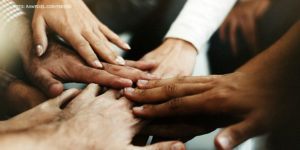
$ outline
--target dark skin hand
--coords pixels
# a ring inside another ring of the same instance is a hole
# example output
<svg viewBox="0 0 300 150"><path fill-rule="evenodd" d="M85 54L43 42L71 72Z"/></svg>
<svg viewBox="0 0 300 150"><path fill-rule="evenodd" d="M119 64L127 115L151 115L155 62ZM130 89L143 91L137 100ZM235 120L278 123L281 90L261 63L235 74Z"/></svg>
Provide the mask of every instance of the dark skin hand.
<svg viewBox="0 0 300 150"><path fill-rule="evenodd" d="M8 115L10 116L18 114L27 110L45 101L46 97L40 91L35 88L28 85L19 80L18 80L11 82L7 89L5 93L4 97L1 98L0 105L1 110L0 113L4 115Z"/></svg>
<svg viewBox="0 0 300 150"><path fill-rule="evenodd" d="M153 68L156 64L152 62L140 61L139 62L129 61L126 62L126 66L122 66L105 63L103 63L104 69L105 70L101 70L90 67L84 63L84 62L76 53L69 49L63 46L56 43L50 43L49 47L51 50L46 53L43 57L39 58L33 53L28 56L32 59L24 59L25 66L28 76L34 84L51 97L54 97L60 94L63 90L63 86L62 82L70 81L74 82L93 83L97 83L102 85L111 87L115 88L119 88L130 87L133 83L139 79L143 79L147 80L154 79L159 79L159 77L153 75L140 70L147 70Z"/></svg>
<svg viewBox="0 0 300 150"><path fill-rule="evenodd" d="M48 100L39 105L30 107L31 109L16 116L8 120L4 121L0 121L0 134L3 133L13 132L26 130L42 124L50 123L62 113L61 105L62 107L62 105L78 95L81 92L77 89L69 89L71 90L64 91L62 94L55 98L51 99ZM30 97L29 95L34 94L32 93L28 93L28 97ZM32 98L37 95L32 95L31 99ZM23 90L25 90L26 91L27 90L23 88Z"/></svg>
<svg viewBox="0 0 300 150"><path fill-rule="evenodd" d="M133 113L139 117L150 118L161 118L179 116L195 116L208 115L217 118L216 126L225 127L215 138L215 143L218 148L226 150L231 149L248 139L255 136L271 132L274 130L288 128L292 124L299 124L300 121L298 116L300 103L299 98L298 91L300 87L299 78L300 74L299 69L300 45L298 41L300 38L300 20L296 25L290 29L290 31L271 47L256 57L233 73L225 75L201 77L187 77L156 81L138 81L138 89L127 88L124 92L125 96L134 101L147 104L140 107L133 108Z"/></svg>
<svg viewBox="0 0 300 150"><path fill-rule="evenodd" d="M259 42L257 30L257 23L260 19L269 6L271 2L271 0L246 0L242 1L239 1L229 14L220 28L220 32L219 32L221 40L225 42L228 35L228 41L230 41L231 46L234 53L237 54L239 50L237 44L238 44L237 37L236 37L239 30L240 30L247 44L252 52L256 53L260 50L259 47Z"/></svg>

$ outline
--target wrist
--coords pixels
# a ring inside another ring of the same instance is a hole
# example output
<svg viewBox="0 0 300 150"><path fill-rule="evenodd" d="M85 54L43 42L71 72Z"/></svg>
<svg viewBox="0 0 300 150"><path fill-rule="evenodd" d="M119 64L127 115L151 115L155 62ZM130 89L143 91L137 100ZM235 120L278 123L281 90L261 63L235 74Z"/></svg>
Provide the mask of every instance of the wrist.
<svg viewBox="0 0 300 150"><path fill-rule="evenodd" d="M170 46L174 49L174 48L185 51L190 51L190 52L195 54L196 56L197 54L197 50L195 46L193 46L193 44L187 41L181 39L173 38L168 38L163 42L166 44Z"/></svg>

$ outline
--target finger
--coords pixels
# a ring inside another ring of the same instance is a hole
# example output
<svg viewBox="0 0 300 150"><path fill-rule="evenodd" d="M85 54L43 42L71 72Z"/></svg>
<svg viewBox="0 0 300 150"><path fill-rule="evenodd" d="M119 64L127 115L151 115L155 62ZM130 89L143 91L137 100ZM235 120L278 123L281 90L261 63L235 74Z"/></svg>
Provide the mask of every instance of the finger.
<svg viewBox="0 0 300 150"><path fill-rule="evenodd" d="M76 74L73 74L73 77L74 81L88 83L96 83L100 85L107 86L119 89L119 88L130 87L131 87L133 83L130 79L122 78L118 76L111 74L104 70L100 70L92 68L85 66L81 65L83 66L78 67L74 67L72 72L76 72ZM80 70L80 72L77 71Z"/></svg>
<svg viewBox="0 0 300 150"><path fill-rule="evenodd" d="M112 74L122 77L127 78L135 82L137 82L137 80L155 80L160 78L152 74L142 71L138 69L132 68L127 66L123 66L115 65L111 64L103 63L105 70L106 71Z"/></svg>
<svg viewBox="0 0 300 150"><path fill-rule="evenodd" d="M80 92L80 90L76 89L70 89L63 92L63 93L56 98L53 99L54 103L55 101L56 106L60 107L61 106L68 101L73 98L77 96Z"/></svg>
<svg viewBox="0 0 300 150"><path fill-rule="evenodd" d="M242 33L245 38L246 42L248 45L251 51L254 53L258 51L257 46L257 38L256 23L254 18L251 18L246 21L241 22L241 29Z"/></svg>
<svg viewBox="0 0 300 150"><path fill-rule="evenodd" d="M183 143L179 141L169 141L167 142L162 142L158 143L143 147L132 147L129 149L134 150L185 150L185 147Z"/></svg>
<svg viewBox="0 0 300 150"><path fill-rule="evenodd" d="M32 24L33 32L33 36L35 47L36 53L39 57L43 55L46 51L48 43L47 35L46 30L46 24L44 19L43 18L40 18L33 20Z"/></svg>
<svg viewBox="0 0 300 150"><path fill-rule="evenodd" d="M253 123L249 121L245 121L238 124L233 125L224 129L216 136L215 141L215 145L221 150L228 150L232 149L243 142L250 138L255 136L259 134L260 132L261 131L257 130Z"/></svg>
<svg viewBox="0 0 300 150"><path fill-rule="evenodd" d="M210 82L216 79L222 77L219 75L210 75L212 76L208 76L190 77L181 77L169 79L159 80L154 80L150 81L144 80L139 80L137 83L138 88L145 89L153 88L158 87L164 86L172 84L187 83L205 83Z"/></svg>
<svg viewBox="0 0 300 150"><path fill-rule="evenodd" d="M119 99L121 95L120 91L116 90L110 90L99 96L100 97L105 97L107 101L111 100L110 101L112 100Z"/></svg>
<svg viewBox="0 0 300 150"><path fill-rule="evenodd" d="M87 32L89 31L85 32L84 31L83 35L90 43L97 54L103 59L109 63L120 65L125 65L125 61L114 49L107 39L102 35L100 35L96 36L93 32Z"/></svg>
<svg viewBox="0 0 300 150"><path fill-rule="evenodd" d="M210 89L213 88L213 84L191 83L185 83L181 84L171 84L164 86L151 89L141 89L125 88L124 93L125 96L130 99L137 102L142 103L154 103L161 102L172 99L173 98L180 97L197 94L201 93Z"/></svg>
<svg viewBox="0 0 300 150"><path fill-rule="evenodd" d="M233 20L230 22L229 33L231 46L234 54L236 55L238 51L237 44L236 33L237 35L238 22L235 20Z"/></svg>
<svg viewBox="0 0 300 150"><path fill-rule="evenodd" d="M133 108L133 113L137 116L147 118L158 118L174 116L190 115L201 114L217 114L222 111L223 105L219 104L221 102L219 101L213 101L215 96L213 95L209 92L204 92L206 93L201 94L183 97L180 97L172 99L164 103L155 105L145 105Z"/></svg>
<svg viewBox="0 0 300 150"><path fill-rule="evenodd" d="M95 68L99 68L99 69L103 68L103 66L99 60L97 56L94 52L89 43L81 34L73 32L72 32L67 35L63 35L63 38L67 40L74 48L85 61L91 66Z"/></svg>
<svg viewBox="0 0 300 150"><path fill-rule="evenodd" d="M150 70L156 67L157 65L158 64L154 61L133 61L127 60L126 63L127 67L128 66L142 70Z"/></svg>
<svg viewBox="0 0 300 150"><path fill-rule="evenodd" d="M94 83L90 84L81 92L79 96L83 98L79 98L80 100L84 100L87 104L89 102L87 101L92 101L94 97L95 98L98 95L100 90L101 90L101 87L97 84L92 84Z"/></svg>
<svg viewBox="0 0 300 150"><path fill-rule="evenodd" d="M228 25L229 19L228 16L221 26L219 30L219 34L220 38L223 42L225 42L226 36L226 32Z"/></svg>
<svg viewBox="0 0 300 150"><path fill-rule="evenodd" d="M130 50L131 48L128 44L123 41L117 34L112 31L106 26L102 24L99 27L100 31L104 34L106 38L119 47L124 50Z"/></svg>
<svg viewBox="0 0 300 150"><path fill-rule="evenodd" d="M33 78L33 82L34 82L36 86L40 87L49 97L55 97L62 93L64 88L62 83L54 78L51 73L45 70L39 70L38 72L37 70L35 77Z"/></svg>

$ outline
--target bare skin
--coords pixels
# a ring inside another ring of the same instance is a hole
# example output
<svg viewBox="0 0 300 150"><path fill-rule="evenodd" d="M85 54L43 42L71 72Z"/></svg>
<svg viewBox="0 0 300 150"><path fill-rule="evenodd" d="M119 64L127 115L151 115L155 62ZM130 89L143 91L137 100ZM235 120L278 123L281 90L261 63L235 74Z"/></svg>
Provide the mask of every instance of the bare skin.
<svg viewBox="0 0 300 150"><path fill-rule="evenodd" d="M215 143L218 148L224 150L228 150L233 148L249 138L266 133L270 132L279 128L284 128L290 125L290 121L296 124L300 122L298 117L299 111L298 107L300 106L298 91L300 85L299 80L300 73L298 68L300 64L299 61L300 54L299 50L300 46L298 40L300 37L300 21L292 27L288 33L282 37L279 41L233 73L225 75L201 77L187 77L156 81L138 81L138 89L127 88L124 92L125 96L130 99L140 103L149 103L140 107L133 108L133 113L139 117L150 118L159 118L179 116L195 116L208 115L216 119L218 127L226 127L215 137Z"/></svg>
<svg viewBox="0 0 300 150"><path fill-rule="evenodd" d="M144 147L138 147L130 144L133 137L140 129L144 123L139 119L135 118L131 112L132 102L123 97L121 99L119 92L112 90L107 92L102 95L98 96L100 88L97 84L91 84L68 104L66 108L59 113L60 114L53 118L53 122L48 124L40 125L28 130L23 131L0 134L0 143L2 148L7 149L28 149L32 150L37 149L73 149L77 150L86 149L97 150L95 149L136 150L166 150L170 149L181 150L185 149L183 143L176 141L164 142ZM71 98L74 94L78 94L78 91L70 90L66 97ZM55 105L47 105L50 107L57 108L59 102L57 100Z"/></svg>
<svg viewBox="0 0 300 150"><path fill-rule="evenodd" d="M271 3L271 0L240 0L232 10L220 28L220 32L219 33L222 40L225 41L227 37L231 44L232 49L235 54L237 54L239 50L237 46L237 37L236 37L239 30L240 30L247 44L250 48L253 53L255 54L259 52L260 51L259 46L259 42L257 30L257 24L260 19Z"/></svg>
<svg viewBox="0 0 300 150"><path fill-rule="evenodd" d="M4 115L15 115L23 112L38 105L46 100L46 98L44 94L35 88L28 85L19 80L16 80L9 85L5 93L2 98L1 96L0 106L1 110L0 113Z"/></svg>
<svg viewBox="0 0 300 150"><path fill-rule="evenodd" d="M153 60L158 63L158 66L152 69L151 69L150 73L152 73L160 76L163 78L168 78L184 76L192 75L194 68L195 62L196 64L197 49L190 43L186 41L179 39L167 38L161 46L145 55L141 60Z"/></svg>
<svg viewBox="0 0 300 150"><path fill-rule="evenodd" d="M51 50L41 58L36 57L31 55L31 59L24 59L24 63L28 76L36 86L41 88L45 93L52 97L56 96L61 93L63 89L63 85L61 81L68 81L88 83L96 83L107 86L117 88L130 87L133 83L139 79L143 79L147 80L152 79L158 79L160 77L149 74L138 69L148 70L156 65L152 62L139 62L127 61L126 66L122 66L104 63L103 62L104 70L95 69L86 65L82 59L71 50L61 45L55 43L51 43L49 47Z"/></svg>
<svg viewBox="0 0 300 150"><path fill-rule="evenodd" d="M86 63L95 68L103 68L103 64L99 60L97 56L101 57L103 59L107 62L112 64L121 65L125 65L125 61L116 51L112 45L112 43L125 50L129 50L130 46L121 40L119 36L112 31L98 20L85 4L83 0L38 0L37 5L41 6L54 5L58 5L65 6L62 8L36 8L34 13L32 25L33 29L34 40L36 47L36 51L38 56L42 56L47 50L48 42L46 30L49 28L53 30L71 44L74 49L79 53L86 62Z"/></svg>

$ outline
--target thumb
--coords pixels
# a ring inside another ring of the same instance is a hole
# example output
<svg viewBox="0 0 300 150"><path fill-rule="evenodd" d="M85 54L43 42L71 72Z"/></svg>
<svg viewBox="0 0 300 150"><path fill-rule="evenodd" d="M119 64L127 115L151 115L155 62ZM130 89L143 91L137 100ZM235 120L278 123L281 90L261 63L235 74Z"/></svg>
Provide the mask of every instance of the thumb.
<svg viewBox="0 0 300 150"><path fill-rule="evenodd" d="M33 30L33 36L35 47L36 54L40 57L41 56L45 53L47 48L48 42L46 30L46 24L44 19L42 18L38 18L40 19L35 19L32 24Z"/></svg>
<svg viewBox="0 0 300 150"><path fill-rule="evenodd" d="M36 75L33 81L34 82L36 86L40 87L45 93L46 94L50 97L55 97L62 93L64 88L63 84L59 81L53 78L52 74L49 72L45 70L39 70Z"/></svg>
<svg viewBox="0 0 300 150"><path fill-rule="evenodd" d="M185 146L182 142L178 141L169 141L167 142L162 142L158 143L143 147L137 147L131 149L133 150L185 150Z"/></svg>
<svg viewBox="0 0 300 150"><path fill-rule="evenodd" d="M259 134L259 130L256 129L253 123L248 122L250 121L245 121L240 123L239 123L226 128L219 133L216 137L215 140L215 144L218 149L223 150L230 150L237 146L248 139L253 137Z"/></svg>

